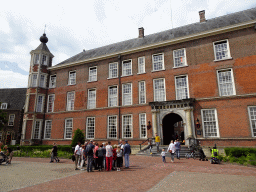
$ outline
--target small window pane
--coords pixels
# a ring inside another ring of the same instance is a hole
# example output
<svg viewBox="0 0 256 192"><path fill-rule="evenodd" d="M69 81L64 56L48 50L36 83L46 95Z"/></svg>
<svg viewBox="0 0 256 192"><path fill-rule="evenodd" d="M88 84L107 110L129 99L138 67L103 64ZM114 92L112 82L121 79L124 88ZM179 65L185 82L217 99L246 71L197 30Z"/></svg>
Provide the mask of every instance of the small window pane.
<svg viewBox="0 0 256 192"><path fill-rule="evenodd" d="M93 139L94 138L95 126L95 118L93 117L88 117L87 120L87 139Z"/></svg>

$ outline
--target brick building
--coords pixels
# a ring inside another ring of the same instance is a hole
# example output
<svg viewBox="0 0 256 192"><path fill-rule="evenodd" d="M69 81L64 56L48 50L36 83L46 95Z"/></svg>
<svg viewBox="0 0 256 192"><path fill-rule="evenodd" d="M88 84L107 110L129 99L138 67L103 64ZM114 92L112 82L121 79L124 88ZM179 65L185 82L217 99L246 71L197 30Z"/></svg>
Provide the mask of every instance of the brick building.
<svg viewBox="0 0 256 192"><path fill-rule="evenodd" d="M14 88L10 89L0 89L0 104L1 102L0 109L6 114L6 118L7 122L4 126L2 130L0 130L0 141L1 141L5 144L13 144L13 145L20 142L22 126L24 112L24 108L26 95L27 88Z"/></svg>
<svg viewBox="0 0 256 192"><path fill-rule="evenodd" d="M54 66L51 63L53 57L46 45L48 40L45 34L40 39L42 43L39 47L31 52L31 62L29 82L23 125L23 140L24 144L36 142L51 144L54 140L61 144L71 144L73 131L80 127L85 133L87 139L93 139L100 142L111 140L116 144L120 138L130 141L133 145L138 144L151 137L156 133L160 134L162 144L169 144L170 140L176 137L184 139L187 145L190 138L199 140L204 146L216 144L220 146L256 146L256 75L256 8L243 11L208 20L206 20L204 11L199 12L200 22L145 36L143 28L139 28L139 37L133 39L82 52ZM174 127L178 125L179 129Z"/></svg>

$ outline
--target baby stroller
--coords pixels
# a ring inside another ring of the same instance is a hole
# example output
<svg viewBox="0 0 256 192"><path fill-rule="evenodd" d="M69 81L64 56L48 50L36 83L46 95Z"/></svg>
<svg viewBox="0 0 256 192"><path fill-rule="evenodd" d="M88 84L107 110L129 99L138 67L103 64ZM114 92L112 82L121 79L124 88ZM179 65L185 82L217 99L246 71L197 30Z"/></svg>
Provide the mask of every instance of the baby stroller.
<svg viewBox="0 0 256 192"><path fill-rule="evenodd" d="M7 166L9 162L8 156L6 155L2 152L1 151L0 156L3 158L0 158L0 165L5 162Z"/></svg>
<svg viewBox="0 0 256 192"><path fill-rule="evenodd" d="M199 151L199 161L208 161L208 160L205 155L204 152L200 146Z"/></svg>

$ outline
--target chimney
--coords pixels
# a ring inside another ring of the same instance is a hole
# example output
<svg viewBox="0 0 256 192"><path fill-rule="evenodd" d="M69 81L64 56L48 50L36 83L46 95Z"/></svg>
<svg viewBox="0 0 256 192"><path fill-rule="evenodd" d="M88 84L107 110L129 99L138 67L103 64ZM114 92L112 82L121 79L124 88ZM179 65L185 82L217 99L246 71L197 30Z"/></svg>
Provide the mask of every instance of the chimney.
<svg viewBox="0 0 256 192"><path fill-rule="evenodd" d="M139 36L137 37L141 38L144 38L144 28L142 27L140 28L139 29Z"/></svg>
<svg viewBox="0 0 256 192"><path fill-rule="evenodd" d="M201 10L203 11L199 11L200 23L203 22L205 22L206 21L205 16L205 10Z"/></svg>

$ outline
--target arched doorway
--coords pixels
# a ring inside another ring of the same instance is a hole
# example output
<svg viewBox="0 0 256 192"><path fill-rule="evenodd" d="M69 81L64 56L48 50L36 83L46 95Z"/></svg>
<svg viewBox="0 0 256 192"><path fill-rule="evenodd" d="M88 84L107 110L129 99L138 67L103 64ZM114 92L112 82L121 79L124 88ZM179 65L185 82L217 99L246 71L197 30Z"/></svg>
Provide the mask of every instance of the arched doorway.
<svg viewBox="0 0 256 192"><path fill-rule="evenodd" d="M175 140L178 136L179 139L183 139L181 137L183 136L184 139L184 129L181 116L175 113L171 113L167 115L163 118L162 126L163 128L163 143L164 145L168 145L169 144L171 140Z"/></svg>

